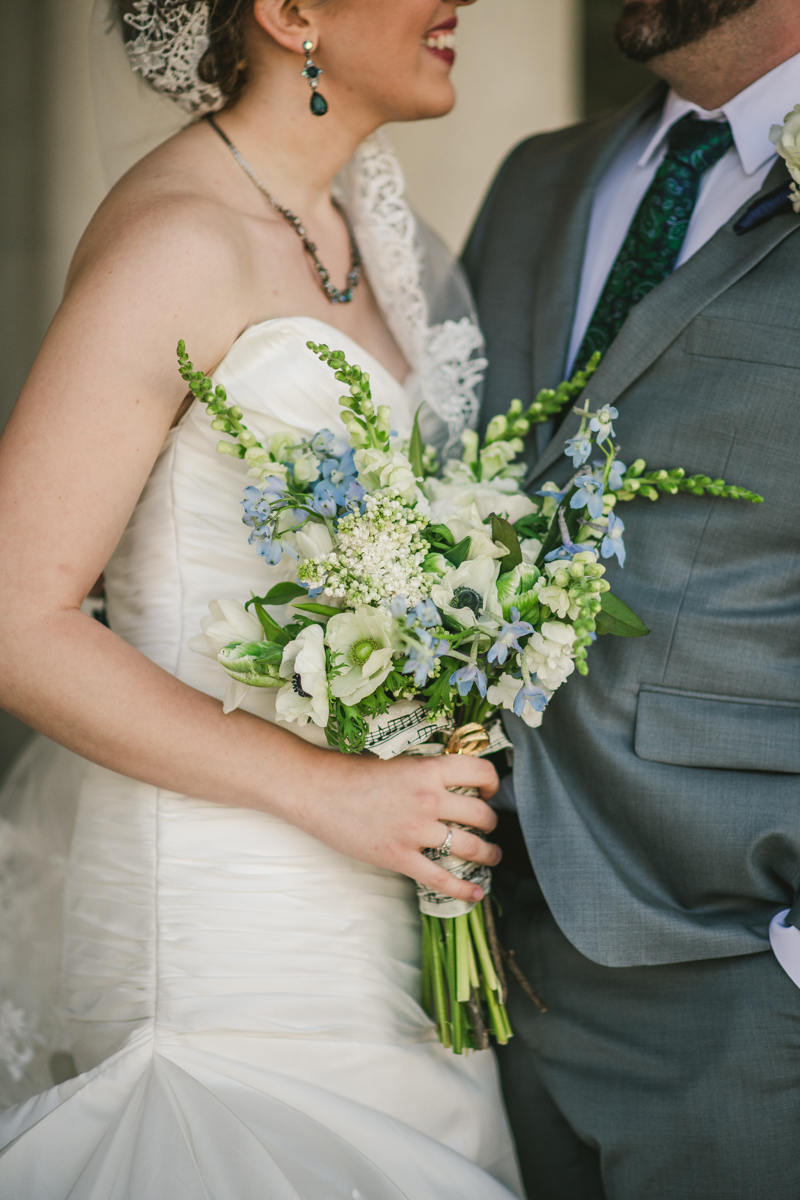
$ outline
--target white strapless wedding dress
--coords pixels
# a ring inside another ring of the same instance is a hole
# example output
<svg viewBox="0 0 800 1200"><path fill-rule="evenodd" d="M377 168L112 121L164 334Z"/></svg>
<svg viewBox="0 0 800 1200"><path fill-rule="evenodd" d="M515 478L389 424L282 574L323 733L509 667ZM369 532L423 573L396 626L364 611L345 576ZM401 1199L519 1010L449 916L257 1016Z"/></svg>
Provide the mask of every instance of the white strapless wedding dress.
<svg viewBox="0 0 800 1200"><path fill-rule="evenodd" d="M419 1006L419 924L413 884L403 877L348 859L275 816L208 803L146 785L81 760L41 739L26 755L15 784L37 811L78 798L65 872L61 985L68 1044L80 1074L0 1113L0 1198L7 1200L509 1200L522 1191L491 1052L456 1057L438 1044L432 1024ZM290 573L290 564L267 569L248 542L239 507L247 477L240 461L215 453L218 438L204 409L195 403L168 438L106 573L110 625L119 635L188 684L221 699L227 679L215 663L187 649L212 598L249 598ZM408 392L353 341L323 323L304 318L273 320L251 327L238 339L215 374L260 439L288 426L307 436L324 427L340 430L338 398L342 387L304 345L308 338L328 343L369 369L377 401L390 403L397 432L406 437L413 417ZM251 690L245 706L269 719L274 713L272 693Z"/></svg>

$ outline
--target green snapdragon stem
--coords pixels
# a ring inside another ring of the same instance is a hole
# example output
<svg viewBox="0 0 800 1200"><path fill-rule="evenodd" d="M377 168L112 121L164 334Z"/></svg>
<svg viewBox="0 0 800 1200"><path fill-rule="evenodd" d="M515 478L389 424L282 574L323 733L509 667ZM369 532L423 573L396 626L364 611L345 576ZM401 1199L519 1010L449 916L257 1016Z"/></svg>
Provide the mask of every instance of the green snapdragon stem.
<svg viewBox="0 0 800 1200"><path fill-rule="evenodd" d="M440 919L436 918L428 918L430 935L432 978L432 987L435 1017L440 1041L448 1049L451 1044L450 1029L448 1020L445 990L445 983L442 959L443 949L441 942Z"/></svg>
<svg viewBox="0 0 800 1200"><path fill-rule="evenodd" d="M422 955L421 972L422 976L421 983L422 987L421 1002L422 1008L430 1017L435 1019L435 1011L432 984L433 977L432 950L432 933L430 925L431 918L421 913L422 925Z"/></svg>
<svg viewBox="0 0 800 1200"><path fill-rule="evenodd" d="M457 1001L456 939L455 922L453 918L443 918L446 943L447 985L450 1002L450 1006L452 1033L452 1046L454 1053L461 1054L463 1049L463 1014L461 1006Z"/></svg>
<svg viewBox="0 0 800 1200"><path fill-rule="evenodd" d="M467 914L455 918L456 962L456 998L459 1003L469 1001L471 992L469 941L469 918Z"/></svg>

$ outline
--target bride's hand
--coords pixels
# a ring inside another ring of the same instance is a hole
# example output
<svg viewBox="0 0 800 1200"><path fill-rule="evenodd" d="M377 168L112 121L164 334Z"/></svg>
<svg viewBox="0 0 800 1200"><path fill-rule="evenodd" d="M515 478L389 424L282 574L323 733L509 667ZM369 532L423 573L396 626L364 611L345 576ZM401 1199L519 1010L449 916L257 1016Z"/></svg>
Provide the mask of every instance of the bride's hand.
<svg viewBox="0 0 800 1200"><path fill-rule="evenodd" d="M460 880L422 854L422 848L442 846L450 829L444 822L468 825L490 834L498 819L486 801L497 791L498 781L494 768L488 761L463 756L399 757L385 763L371 755L353 756L335 754L309 747L300 785L301 796L296 790L286 817L344 855L404 874L428 887L469 903L482 899L482 889ZM492 866L500 862L500 848L464 830L452 830L452 853L461 858ZM455 794L447 789L458 786L479 788L482 798Z"/></svg>

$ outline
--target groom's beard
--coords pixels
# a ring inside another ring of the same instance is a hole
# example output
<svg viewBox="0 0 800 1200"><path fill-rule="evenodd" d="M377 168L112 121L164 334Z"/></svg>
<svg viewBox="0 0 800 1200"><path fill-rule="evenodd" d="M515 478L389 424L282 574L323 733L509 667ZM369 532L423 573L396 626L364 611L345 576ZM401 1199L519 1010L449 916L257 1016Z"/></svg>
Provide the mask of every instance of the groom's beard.
<svg viewBox="0 0 800 1200"><path fill-rule="evenodd" d="M615 40L625 55L638 62L646 62L655 57L680 48L698 40L729 18L752 7L759 0L632 0L625 4L623 12L614 29Z"/></svg>

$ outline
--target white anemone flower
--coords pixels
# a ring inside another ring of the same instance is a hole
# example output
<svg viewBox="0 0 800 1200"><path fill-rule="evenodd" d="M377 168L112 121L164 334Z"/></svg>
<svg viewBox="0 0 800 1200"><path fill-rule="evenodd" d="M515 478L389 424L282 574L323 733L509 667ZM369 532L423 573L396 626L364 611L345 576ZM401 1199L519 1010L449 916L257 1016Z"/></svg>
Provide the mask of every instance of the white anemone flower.
<svg viewBox="0 0 800 1200"><path fill-rule="evenodd" d="M325 639L332 652L339 655L334 664L341 668L341 673L331 680L331 693L350 706L356 705L385 681L392 668L392 616L387 609L361 605L353 612L345 612L330 619L327 625Z"/></svg>
<svg viewBox="0 0 800 1200"><path fill-rule="evenodd" d="M315 624L307 627L291 642L284 648L280 674L289 680L278 692L276 703L277 719L304 725L311 721L322 729L327 725L329 713L328 684L326 670L326 659L322 626Z"/></svg>
<svg viewBox="0 0 800 1200"><path fill-rule="evenodd" d="M235 600L223 599L209 602L209 614L201 619L202 632L189 639L188 645L191 650L218 661L219 652L230 645L264 640L264 632L256 615L247 611L241 603ZM227 714L240 706L250 690L250 686L230 677L223 701L223 711Z"/></svg>
<svg viewBox="0 0 800 1200"><path fill-rule="evenodd" d="M461 566L447 573L431 590L431 598L439 610L451 616L464 627L476 626L481 613L488 613L502 621L503 613L497 594L496 584L499 573L499 561L483 556L479 558L466 560Z"/></svg>

